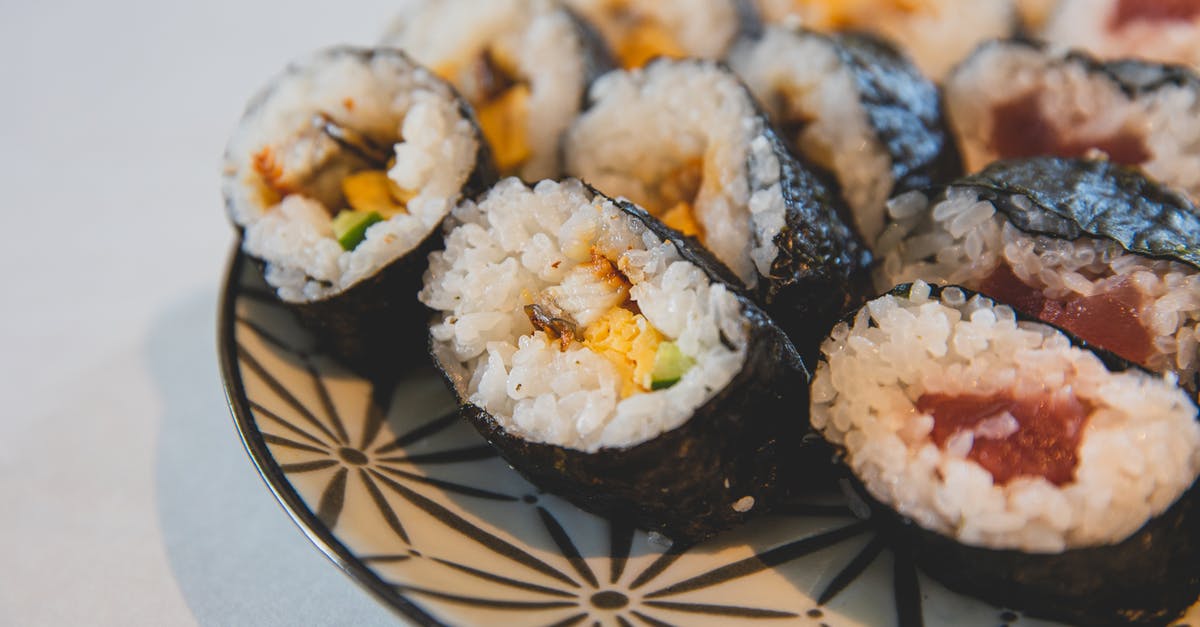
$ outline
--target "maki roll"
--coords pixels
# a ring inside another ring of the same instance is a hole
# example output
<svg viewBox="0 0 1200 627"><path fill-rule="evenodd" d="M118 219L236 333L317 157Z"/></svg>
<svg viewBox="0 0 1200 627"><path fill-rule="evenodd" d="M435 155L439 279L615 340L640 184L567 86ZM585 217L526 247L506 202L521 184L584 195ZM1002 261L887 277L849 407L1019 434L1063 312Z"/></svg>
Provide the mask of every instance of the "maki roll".
<svg viewBox="0 0 1200 627"><path fill-rule="evenodd" d="M1134 57L1167 63L1174 63L1200 67L1200 0L1061 0L1041 36L1054 44L1083 49L1104 58L1116 59Z"/></svg>
<svg viewBox="0 0 1200 627"><path fill-rule="evenodd" d="M1019 23L1014 0L979 0L968 2L957 0L756 0L763 18L770 23L798 24L810 29L826 32L841 31L866 31L885 37L907 52L926 75L938 81L958 62L969 54L979 43L989 39L1013 36Z"/></svg>
<svg viewBox="0 0 1200 627"><path fill-rule="evenodd" d="M989 294L1024 313L1059 326L1091 343L1151 370L1176 375L1185 386L1195 392L1200 359L1200 221L1195 207L1182 197L1132 171L1103 161L1040 158L994 164L980 174L962 179L932 198L916 192L893 199L888 209L895 220L881 240L882 263L875 282L878 288L919 279L932 283L957 284Z"/></svg>
<svg viewBox="0 0 1200 627"><path fill-rule="evenodd" d="M598 27L622 68L630 69L644 66L655 57L720 59L724 56L741 31L754 28L758 23L749 0L566 0L567 4Z"/></svg>
<svg viewBox="0 0 1200 627"><path fill-rule="evenodd" d="M792 157L749 93L734 75L710 61L661 59L640 70L611 72L592 85L589 107L567 134L567 170L610 196L625 196L685 235L695 238L716 255L776 318L804 354L814 353L821 334L857 297L868 254L841 216L848 214L833 185Z"/></svg>
<svg viewBox="0 0 1200 627"><path fill-rule="evenodd" d="M260 262L267 282L330 349L354 365L370 368L377 358L405 361L404 340L419 336L426 315L413 295L419 288L426 255L440 240L439 225L459 198L483 187L492 176L490 157L470 114L451 88L396 50L340 47L324 50L290 66L253 99L226 147L222 183L228 214L243 235L243 252Z"/></svg>
<svg viewBox="0 0 1200 627"><path fill-rule="evenodd" d="M771 508L784 460L779 451L799 443L806 427L792 413L807 402L807 371L789 342L759 308L720 279L721 265L634 206L608 199L574 180L540 182L533 190L512 178L493 187L477 204L466 202L456 209L444 251L433 254L420 299L437 312L430 330L433 354L462 404L463 413L512 465L534 483L587 509L686 542L699 540Z"/></svg>
<svg viewBox="0 0 1200 627"><path fill-rule="evenodd" d="M1087 625L1164 624L1192 604L1200 590L1200 510L1193 485L1200 470L1200 432L1195 404L1167 378L1152 375L1115 357L1090 349L1049 325L1019 319L1011 308L953 285L938 289L917 281L874 300L834 329L824 344L812 385L811 416L814 427L843 451L844 460L878 509L896 513L910 524L900 530L912 544L918 563L949 587L1025 613Z"/></svg>
<svg viewBox="0 0 1200 627"><path fill-rule="evenodd" d="M1082 53L1067 53L1022 40L985 43L947 78L945 92L948 113L969 171L977 171L999 159L1039 156L1081 157L1098 154L1123 165L1138 166L1159 180L1200 199L1200 101L1200 77L1185 68L1133 61L1102 63Z"/></svg>
<svg viewBox="0 0 1200 627"><path fill-rule="evenodd" d="M452 83L474 108L501 175L517 175L531 182L561 175L560 137L582 106L586 86L598 75L612 67L600 38L584 23L557 2L546 0L421 0L402 14L394 23L384 43L401 48L440 77Z"/></svg>
<svg viewBox="0 0 1200 627"><path fill-rule="evenodd" d="M867 244L872 243L883 227L886 200L897 194L952 180L961 174L957 154L942 113L938 89L895 49L882 40L866 34L825 35L812 31L769 27L760 38L739 43L728 62L762 104L795 153L836 175L841 194L853 213L855 225Z"/></svg>

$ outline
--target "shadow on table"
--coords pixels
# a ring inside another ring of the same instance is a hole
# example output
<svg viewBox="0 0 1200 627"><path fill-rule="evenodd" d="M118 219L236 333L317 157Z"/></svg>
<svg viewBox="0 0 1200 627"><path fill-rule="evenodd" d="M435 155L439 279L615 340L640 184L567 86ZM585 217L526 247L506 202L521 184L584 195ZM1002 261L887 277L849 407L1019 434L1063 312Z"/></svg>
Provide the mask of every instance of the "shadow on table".
<svg viewBox="0 0 1200 627"><path fill-rule="evenodd" d="M155 471L158 516L171 569L189 607L201 625L395 624L395 617L330 564L291 522L256 473L239 440L222 392L215 341L217 298L215 290L201 290L167 308L154 320L146 350L150 371L163 403Z"/></svg>

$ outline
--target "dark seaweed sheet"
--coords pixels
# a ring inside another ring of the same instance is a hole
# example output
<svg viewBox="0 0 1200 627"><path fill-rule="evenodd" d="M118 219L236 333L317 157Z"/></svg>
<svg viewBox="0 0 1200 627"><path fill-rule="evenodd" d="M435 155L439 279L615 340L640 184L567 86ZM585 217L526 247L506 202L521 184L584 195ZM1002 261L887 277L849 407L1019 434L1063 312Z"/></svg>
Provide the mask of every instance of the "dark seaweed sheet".
<svg viewBox="0 0 1200 627"><path fill-rule="evenodd" d="M838 54L854 76L860 101L867 115L868 121L890 157L894 183L891 196L951 181L962 174L961 160L944 114L939 91L917 68L892 45L873 35L858 33L844 33L830 37Z"/></svg>
<svg viewBox="0 0 1200 627"><path fill-rule="evenodd" d="M1125 250L1142 256L1177 261L1200 269L1200 211L1181 194L1148 179L1137 170L1116 165L1106 161L1038 157L1029 159L996 162L977 174L960 179L954 186L974 188L1008 217L1014 226L1025 232L1072 240L1085 236L1107 239L1119 243ZM1015 195L1030 200L1028 207L1013 201Z"/></svg>
<svg viewBox="0 0 1200 627"><path fill-rule="evenodd" d="M1130 537L1115 545L1074 549L1055 554L1034 554L969 546L923 528L875 498L855 478L856 489L884 524L892 528L899 540L911 546L919 567L950 589L1034 616L1083 625L1165 625L1186 610L1200 595L1200 484L1195 485L1164 513L1152 519ZM1154 376L1141 367L1104 350L1098 349L1064 330L1014 311L1018 319L1055 328L1067 337L1072 345L1096 354L1111 372L1134 370ZM960 289L968 300L979 293L962 286L930 286L932 299L940 299L945 289ZM888 293L907 298L912 284L901 284ZM849 315L843 320L849 322L855 316Z"/></svg>
<svg viewBox="0 0 1200 627"><path fill-rule="evenodd" d="M1082 50L1070 50L1059 63L1077 65L1093 76L1102 78L1114 84L1130 99L1135 99L1165 88L1183 88L1200 95L1200 78L1193 69L1183 65L1167 64L1138 59L1120 59L1109 61L1102 60ZM1044 54L1053 54L1049 44L1035 39L1025 38L1014 38L989 42L981 45L962 66L969 64L971 58L992 47L1007 47L1031 49Z"/></svg>
<svg viewBox="0 0 1200 627"><path fill-rule="evenodd" d="M465 374L445 367L452 359L435 358L462 404L461 412L510 464L541 489L560 495L586 510L662 534L678 542L693 543L770 510L784 488L783 476L794 477L792 470L808 458L807 452L824 457L825 449L806 442L807 426L801 416L808 403L808 369L782 331L734 284L726 284L739 300L749 333L746 361L733 380L694 413L684 425L630 448L606 448L593 453L530 441L508 434L484 409L464 401ZM616 203L630 218L646 225L653 233L674 243L685 259L699 266L713 282L722 283L731 273L708 252L629 203ZM747 495L755 498L753 509L744 513L733 510L733 504Z"/></svg>

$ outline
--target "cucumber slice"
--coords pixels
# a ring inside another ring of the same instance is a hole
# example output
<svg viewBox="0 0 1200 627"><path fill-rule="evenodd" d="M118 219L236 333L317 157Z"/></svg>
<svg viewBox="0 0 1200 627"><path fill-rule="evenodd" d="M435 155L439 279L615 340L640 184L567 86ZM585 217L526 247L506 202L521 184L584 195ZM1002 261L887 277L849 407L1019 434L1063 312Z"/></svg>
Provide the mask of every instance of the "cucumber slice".
<svg viewBox="0 0 1200 627"><path fill-rule="evenodd" d="M651 390L658 390L670 387L679 381L682 377L695 363L692 358L684 354L674 342L660 342L656 352L654 366L651 376Z"/></svg>
<svg viewBox="0 0 1200 627"><path fill-rule="evenodd" d="M382 216L376 211L367 212L348 210L342 210L333 218L332 227L336 239L343 249L349 251L357 247L364 239L367 228L374 224L383 220Z"/></svg>

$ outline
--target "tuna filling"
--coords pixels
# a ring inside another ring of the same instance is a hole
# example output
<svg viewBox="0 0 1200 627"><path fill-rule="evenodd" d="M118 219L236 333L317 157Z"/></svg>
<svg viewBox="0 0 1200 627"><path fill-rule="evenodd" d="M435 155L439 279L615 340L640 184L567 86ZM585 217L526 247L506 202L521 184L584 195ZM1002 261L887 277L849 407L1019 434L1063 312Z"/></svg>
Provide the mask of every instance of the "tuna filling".
<svg viewBox="0 0 1200 627"><path fill-rule="evenodd" d="M1109 19L1109 28L1113 31L1118 31L1134 22L1191 22L1200 16L1200 0L1118 0L1116 7Z"/></svg>
<svg viewBox="0 0 1200 627"><path fill-rule="evenodd" d="M1092 408L1070 394L1015 398L1010 394L998 394L989 396L926 394L917 399L916 409L933 417L932 439L940 448L970 448L966 456L990 472L997 485L1005 485L1019 477L1041 477L1057 486L1072 482L1078 462L1078 449L1083 429Z"/></svg>
<svg viewBox="0 0 1200 627"><path fill-rule="evenodd" d="M1140 165L1152 157L1142 136L1126 128L1109 137L1086 138L1068 137L1041 110L1037 93L1030 92L995 106L992 111L992 127L990 144L1001 159L1039 156L1084 157L1092 150L1098 150L1107 154L1112 161L1125 165Z"/></svg>

